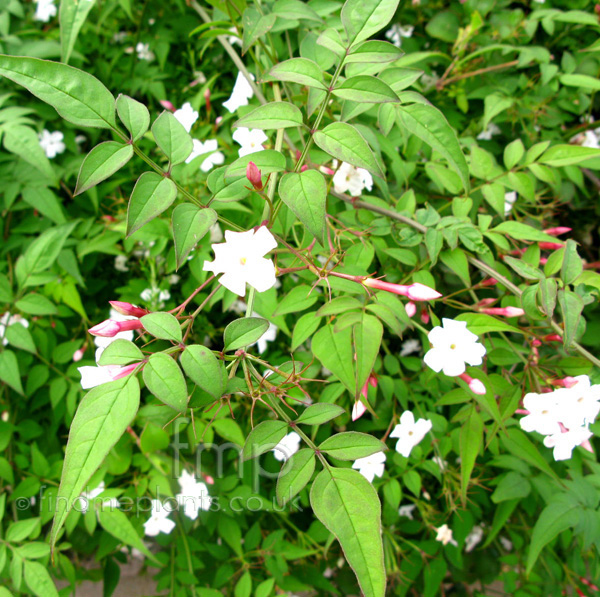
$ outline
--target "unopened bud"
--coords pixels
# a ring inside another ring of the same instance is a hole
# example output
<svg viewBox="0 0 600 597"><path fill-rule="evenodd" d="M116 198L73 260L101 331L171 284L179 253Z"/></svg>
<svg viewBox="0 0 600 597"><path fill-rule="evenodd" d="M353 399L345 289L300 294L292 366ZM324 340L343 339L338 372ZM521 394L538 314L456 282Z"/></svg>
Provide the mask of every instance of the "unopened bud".
<svg viewBox="0 0 600 597"><path fill-rule="evenodd" d="M416 314L417 308L415 303L411 301L407 303L406 302L405 308L407 315L411 318Z"/></svg>
<svg viewBox="0 0 600 597"><path fill-rule="evenodd" d="M261 172L258 168L254 162L250 161L247 166L246 172L246 176L249 182L251 183L255 190L260 191L263 189L262 176Z"/></svg>
<svg viewBox="0 0 600 597"><path fill-rule="evenodd" d="M428 324L430 320L430 316L428 310L427 312L427 308L423 307L421 311L420 318L423 324L427 325Z"/></svg>
<svg viewBox="0 0 600 597"><path fill-rule="evenodd" d="M488 314L509 317L516 317L524 315L524 310L520 308L514 307L505 307L503 308L485 308L479 309L480 312Z"/></svg>
<svg viewBox="0 0 600 597"><path fill-rule="evenodd" d="M163 108L164 108L172 112L175 112L176 110L175 106L169 101L167 100L160 100L159 102Z"/></svg>
<svg viewBox="0 0 600 597"><path fill-rule="evenodd" d="M361 281L367 287L383 290L396 294L407 297L412 301L427 301L436 299L442 296L440 293L429 287L420 283L416 283L409 285L403 285L386 282L375 278L367 278Z"/></svg>
<svg viewBox="0 0 600 597"><path fill-rule="evenodd" d="M352 421L355 421L361 417L366 411L366 407L361 400L357 400L354 404L352 410Z"/></svg>
<svg viewBox="0 0 600 597"><path fill-rule="evenodd" d="M480 283L482 287L483 286L495 286L498 282L496 279L492 278L486 278Z"/></svg>
<svg viewBox="0 0 600 597"><path fill-rule="evenodd" d="M207 88L204 93L204 97L206 104L206 108L208 114L211 110L211 105L210 101L211 93L209 88Z"/></svg>
<svg viewBox="0 0 600 597"><path fill-rule="evenodd" d="M115 337L120 332L143 328L141 321L139 319L124 321L117 321L108 319L87 330L90 334L101 337Z"/></svg>
<svg viewBox="0 0 600 597"><path fill-rule="evenodd" d="M121 314L126 316L141 317L149 313L148 309L141 308L127 302L117 301L109 301L109 303L115 310Z"/></svg>
<svg viewBox="0 0 600 597"><path fill-rule="evenodd" d="M74 352L72 359L74 362L78 362L79 361L83 358L85 351L85 349L84 348L80 348Z"/></svg>
<svg viewBox="0 0 600 597"><path fill-rule="evenodd" d="M558 334L548 334L550 335L547 335L542 339L546 342L562 342L562 337Z"/></svg>
<svg viewBox="0 0 600 597"><path fill-rule="evenodd" d="M461 379L466 382L470 389L474 394L481 395L485 395L487 391L485 386L482 381L471 377L468 374L464 373L458 376Z"/></svg>
<svg viewBox="0 0 600 597"><path fill-rule="evenodd" d="M567 233L572 231L572 229L568 227L555 227L544 230L545 233L550 235L553 236L557 236L562 234Z"/></svg>
<svg viewBox="0 0 600 597"><path fill-rule="evenodd" d="M538 243L540 249L545 250L556 250L564 248L565 245L563 243L545 242L543 241Z"/></svg>

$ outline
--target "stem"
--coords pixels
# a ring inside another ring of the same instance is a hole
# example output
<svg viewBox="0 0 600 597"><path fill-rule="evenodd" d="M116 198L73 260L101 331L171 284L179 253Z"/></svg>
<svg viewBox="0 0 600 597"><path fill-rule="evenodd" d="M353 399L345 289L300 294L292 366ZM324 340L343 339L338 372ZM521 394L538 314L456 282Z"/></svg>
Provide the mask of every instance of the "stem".
<svg viewBox="0 0 600 597"><path fill-rule="evenodd" d="M256 291L254 287L250 286L247 299L247 304L245 316L247 318L252 316L254 302Z"/></svg>
<svg viewBox="0 0 600 597"><path fill-rule="evenodd" d="M477 76L490 72L507 68L510 68L518 64L518 60L514 60L509 62L490 66L452 77L448 79L444 80L440 80L436 86L437 90L441 90L445 86L455 82L461 80L472 77Z"/></svg>

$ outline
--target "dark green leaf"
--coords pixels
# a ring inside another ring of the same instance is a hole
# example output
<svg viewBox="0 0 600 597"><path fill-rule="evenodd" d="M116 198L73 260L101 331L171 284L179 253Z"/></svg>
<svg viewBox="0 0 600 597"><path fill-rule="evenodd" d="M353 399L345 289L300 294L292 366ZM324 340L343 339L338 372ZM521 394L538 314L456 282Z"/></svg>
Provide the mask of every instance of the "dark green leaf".
<svg viewBox="0 0 600 597"><path fill-rule="evenodd" d="M202 209L190 203L186 203L175 206L172 215L172 222L177 268L180 268L186 260L188 255L197 244L206 234L217 220L217 214L213 209L209 208Z"/></svg>
<svg viewBox="0 0 600 597"><path fill-rule="evenodd" d="M133 190L129 203L127 217L127 231L128 237L148 222L156 217L171 206L177 195L177 189L175 183L171 180L153 172L146 172L141 175L137 181Z"/></svg>
<svg viewBox="0 0 600 597"><path fill-rule="evenodd" d="M116 172L128 162L133 155L133 148L131 144L124 145L121 143L113 141L108 141L98 145L91 150L82 163L79 174L75 191L76 196L106 179Z"/></svg>
<svg viewBox="0 0 600 597"><path fill-rule="evenodd" d="M165 404L181 412L186 410L188 398L186 383L181 370L174 359L165 353L155 353L150 356L143 370L143 378L147 387L154 396Z"/></svg>
<svg viewBox="0 0 600 597"><path fill-rule="evenodd" d="M339 405L327 403L317 403L308 407L295 421L296 424L313 425L321 425L345 413L345 410Z"/></svg>
<svg viewBox="0 0 600 597"><path fill-rule="evenodd" d="M286 460L277 480L276 494L279 505L283 506L287 503L305 487L311 478L315 468L315 453L310 449L301 449Z"/></svg>
<svg viewBox="0 0 600 597"><path fill-rule="evenodd" d="M240 349L253 344L260 339L267 330L269 326L269 322L261 318L251 317L236 320L227 325L224 332L224 350L228 351Z"/></svg>
<svg viewBox="0 0 600 597"><path fill-rule="evenodd" d="M225 392L227 384L227 374L223 362L216 357L209 348L199 345L191 345L186 347L180 358L181 364L187 376L197 385L216 399L219 399Z"/></svg>

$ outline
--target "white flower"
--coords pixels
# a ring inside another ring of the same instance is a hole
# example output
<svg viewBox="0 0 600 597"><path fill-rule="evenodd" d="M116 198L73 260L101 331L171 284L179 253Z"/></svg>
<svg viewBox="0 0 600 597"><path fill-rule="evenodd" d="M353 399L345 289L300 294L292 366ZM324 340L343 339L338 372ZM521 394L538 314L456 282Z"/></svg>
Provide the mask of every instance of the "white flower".
<svg viewBox="0 0 600 597"><path fill-rule="evenodd" d="M40 145L45 152L48 158L53 158L65 151L66 147L63 141L64 137L63 132L57 131L51 132L45 129L39 135L39 141Z"/></svg>
<svg viewBox="0 0 600 597"><path fill-rule="evenodd" d="M211 153L200 163L200 168L204 173L209 171L216 165L224 164L225 157L222 152L217 151L218 145L218 141L215 139L206 140L204 143L196 139L193 139L193 148L192 152L185 161L185 163L189 163L197 157L201 155Z"/></svg>
<svg viewBox="0 0 600 597"><path fill-rule="evenodd" d="M118 333L113 337L106 337L94 336L94 344L99 348L105 348L117 339L123 339L132 341L134 337L134 330L126 330ZM126 316L111 308L109 314L109 319L116 321L126 321L138 318L131 316ZM96 354L96 361L98 362L101 352Z"/></svg>
<svg viewBox="0 0 600 597"><path fill-rule="evenodd" d="M232 135L233 140L241 145L238 154L241 157L264 150L262 143L268 141L267 135L260 129L249 129L245 127L238 127Z"/></svg>
<svg viewBox="0 0 600 597"><path fill-rule="evenodd" d="M594 422L600 410L600 385L591 385L590 378L586 375L582 375L574 378L578 382L570 387L557 390L554 392L562 411L562 415L560 421L569 429L585 426Z"/></svg>
<svg viewBox="0 0 600 597"><path fill-rule="evenodd" d="M409 25L405 26L402 26L398 24L393 24L390 29L386 31L385 36L392 44L399 48L401 47L403 37L409 38L413 35L414 27Z"/></svg>
<svg viewBox="0 0 600 597"><path fill-rule="evenodd" d="M269 321L269 326L267 330L256 343L260 355L266 351L268 342L275 340L277 335L278 327ZM252 317L259 317L261 316L253 312Z"/></svg>
<svg viewBox="0 0 600 597"><path fill-rule="evenodd" d="M482 359L486 352L485 347L478 342L478 337L467 329L466 322L443 318L442 323L443 327L436 326L429 332L428 337L432 347L425 355L423 362L436 372L443 370L444 374L450 376L458 376L466 371L465 363L474 366L482 364Z"/></svg>
<svg viewBox="0 0 600 597"><path fill-rule="evenodd" d="M176 274L172 274L167 278L167 282L171 285L174 285L178 284L180 280L180 276Z"/></svg>
<svg viewBox="0 0 600 597"><path fill-rule="evenodd" d="M116 43L123 43L127 37L129 32L125 31L119 31L114 34L112 40Z"/></svg>
<svg viewBox="0 0 600 597"><path fill-rule="evenodd" d="M469 553L480 543L483 538L483 525L476 525L465 539L465 544L464 546L465 552Z"/></svg>
<svg viewBox="0 0 600 597"><path fill-rule="evenodd" d="M416 504L410 504L408 505L400 506L398 513L399 513L399 516L409 518L410 520L414 520L413 511L417 508Z"/></svg>
<svg viewBox="0 0 600 597"><path fill-rule="evenodd" d="M81 385L83 389L90 389L102 384L117 380L130 374L137 367L138 363L126 365L127 366L109 365L87 366L77 367L81 377ZM98 347L95 354L96 363L99 363L100 358L106 347ZM100 339L114 341L121 333L116 336L111 338L105 338L97 337ZM109 341L106 346L111 343Z"/></svg>
<svg viewBox="0 0 600 597"><path fill-rule="evenodd" d="M298 451L301 441L300 436L295 432L290 432L272 449L275 459L279 461L285 461Z"/></svg>
<svg viewBox="0 0 600 597"><path fill-rule="evenodd" d="M334 191L338 193L344 193L348 192L351 196L359 196L365 188L371 192L373 185L373 179L370 173L366 170L362 168L357 168L343 161L333 176Z"/></svg>
<svg viewBox="0 0 600 597"><path fill-rule="evenodd" d="M513 545L511 541L507 538L503 536L499 536L499 541L504 549L507 551L512 551L513 547Z"/></svg>
<svg viewBox="0 0 600 597"><path fill-rule="evenodd" d="M123 255L117 255L115 258L114 265L114 269L121 272L126 272L130 270L127 266L127 260L128 262L127 256Z"/></svg>
<svg viewBox="0 0 600 597"><path fill-rule="evenodd" d="M2 344L6 346L9 343L7 338L5 338L6 329L10 326L15 324L19 324L26 328L30 327L29 326L29 321L24 318L19 314L15 314L11 315L8 311L0 317L0 338L2 338Z"/></svg>
<svg viewBox="0 0 600 597"><path fill-rule="evenodd" d="M355 402L353 406L351 415L352 421L359 419L365 413L367 409L364 403L360 399Z"/></svg>
<svg viewBox="0 0 600 597"><path fill-rule="evenodd" d="M562 410L557 399L557 392L553 392L544 394L530 393L526 394L523 400L523 407L530 413L519 420L522 429L528 432L536 431L544 435L560 434L561 428L559 423L562 417Z"/></svg>
<svg viewBox="0 0 600 597"><path fill-rule="evenodd" d="M49 22L50 18L56 16L57 12L57 8L54 3L54 0L35 0L36 4L36 11L34 16L34 20L44 22Z"/></svg>
<svg viewBox="0 0 600 597"><path fill-rule="evenodd" d="M439 467L440 471L442 471L446 470L447 466L448 463L442 458L436 455L437 456L432 457L432 461Z"/></svg>
<svg viewBox="0 0 600 597"><path fill-rule="evenodd" d="M389 437L398 438L395 450L407 458L415 446L420 443L425 436L432 428L432 422L426 419L419 419L415 422L414 414L410 411L405 411L400 418L400 424L396 425Z"/></svg>
<svg viewBox="0 0 600 597"><path fill-rule="evenodd" d="M138 42L135 49L137 53L139 61L140 60L152 61L155 57L153 52L150 49L148 43Z"/></svg>
<svg viewBox="0 0 600 597"><path fill-rule="evenodd" d="M417 352L421 350L421 343L416 339L410 339L403 342L400 353L399 354L401 357L410 355L414 352Z"/></svg>
<svg viewBox="0 0 600 597"><path fill-rule="evenodd" d="M265 226L261 226L256 232L252 229L244 232L225 231L225 243L213 244L212 247L215 253L215 260L211 262L205 261L203 267L204 271L211 271L215 274L223 273L224 274L219 280L220 284L240 296L245 296L246 282L259 292L263 292L274 286L276 281L275 268L272 259L265 259L264 255L276 247L277 243L273 236Z"/></svg>
<svg viewBox="0 0 600 597"><path fill-rule="evenodd" d="M209 228L209 239L211 243L215 243L223 241L223 233L218 222L216 222Z"/></svg>
<svg viewBox="0 0 600 597"><path fill-rule="evenodd" d="M164 306L164 302L171 298L170 292L167 290L162 290L156 287L144 289L140 294L141 299L146 302L155 303L158 308L162 308Z"/></svg>
<svg viewBox="0 0 600 597"><path fill-rule="evenodd" d="M190 519L195 520L198 516L199 510L209 510L211 504L211 500L206 485L202 482L197 482L194 476L184 470L181 476L178 480L181 490L176 496L179 506L184 508L184 514Z"/></svg>
<svg viewBox="0 0 600 597"><path fill-rule="evenodd" d="M505 194L504 213L507 215L512 211L513 205L516 202L517 198L517 194L515 191L511 191L506 193Z"/></svg>
<svg viewBox="0 0 600 597"><path fill-rule="evenodd" d="M105 484L103 480L96 488L90 491L84 491L78 499L79 503L78 507L80 512L86 513L89 507L89 501L95 498L101 494L105 489Z"/></svg>
<svg viewBox="0 0 600 597"><path fill-rule="evenodd" d="M182 107L174 112L174 116L183 126L188 133L189 133L193 125L198 119L199 113L193 109L191 103L185 102Z"/></svg>
<svg viewBox="0 0 600 597"><path fill-rule="evenodd" d="M160 500L154 499L152 502L151 516L144 524L145 535L150 536L156 536L161 533L169 534L175 526L175 522L168 518L167 518L171 511L163 505Z"/></svg>
<svg viewBox="0 0 600 597"><path fill-rule="evenodd" d="M590 438L594 434L586 427L577 427L571 430L556 433L551 435L547 435L544 439L544 445L549 448L553 448L553 456L556 461L570 459L572 455L572 451L578 446Z"/></svg>
<svg viewBox="0 0 600 597"><path fill-rule="evenodd" d="M369 456L358 459L353 463L352 468L358 470L362 476L366 478L370 482L372 482L375 476L382 477L384 470L386 458L385 452L381 451Z"/></svg>
<svg viewBox="0 0 600 597"><path fill-rule="evenodd" d="M457 546L457 542L453 539L453 535L452 531L446 523L440 527L434 529L437 531L436 540L440 542L444 545L446 545L449 543L452 545Z"/></svg>
<svg viewBox="0 0 600 597"><path fill-rule="evenodd" d="M227 41L232 45L236 44L242 47L242 41L238 35L237 34L237 30L235 26L229 28L229 31L237 35L234 35L228 36Z"/></svg>
<svg viewBox="0 0 600 597"><path fill-rule="evenodd" d="M588 130L583 133L582 138L580 145L584 147L594 148L599 150L600 146L599 138L597 133L598 129L594 130Z"/></svg>
<svg viewBox="0 0 600 597"><path fill-rule="evenodd" d="M491 122L486 129L479 133L476 138L479 140L491 140L493 136L494 136L502 132L500 129L495 123Z"/></svg>
<svg viewBox="0 0 600 597"><path fill-rule="evenodd" d="M235 84L231 95L229 99L222 104L230 113L234 112L240 107L248 105L250 99L253 97L254 93L252 87L242 72L238 72ZM254 77L250 75L251 78L254 82Z"/></svg>

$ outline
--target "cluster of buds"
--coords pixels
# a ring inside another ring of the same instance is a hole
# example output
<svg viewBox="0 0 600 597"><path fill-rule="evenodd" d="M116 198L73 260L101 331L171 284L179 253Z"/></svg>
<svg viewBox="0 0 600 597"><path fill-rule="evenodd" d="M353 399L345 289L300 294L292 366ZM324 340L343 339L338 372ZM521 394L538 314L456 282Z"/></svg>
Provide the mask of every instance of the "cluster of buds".
<svg viewBox="0 0 600 597"><path fill-rule="evenodd" d="M108 319L92 327L87 331L92 335L102 337L114 337L120 332L138 329L142 329L143 325L139 318L149 313L149 311L126 302L116 301L110 301L111 305L115 310L123 315L136 318L124 321L117 321L112 319Z"/></svg>

